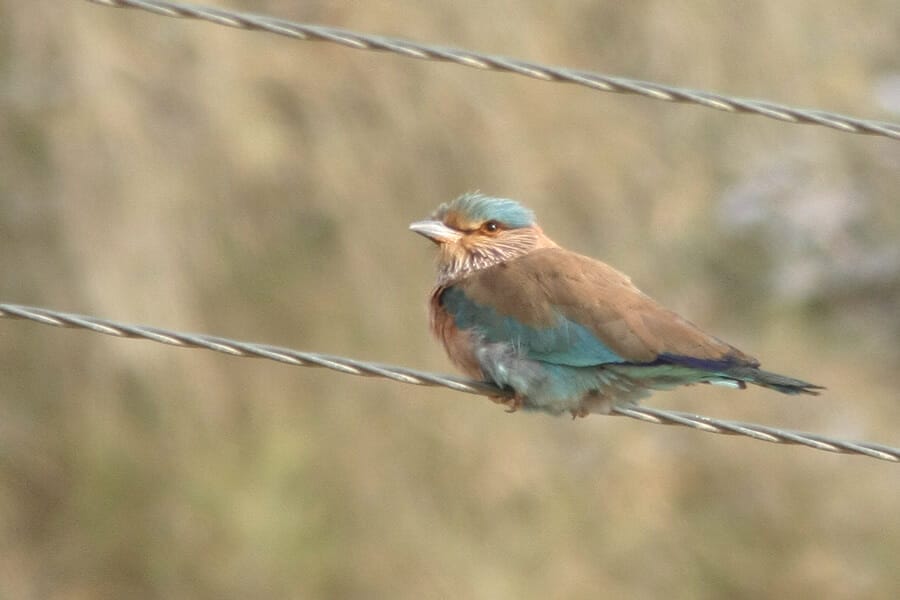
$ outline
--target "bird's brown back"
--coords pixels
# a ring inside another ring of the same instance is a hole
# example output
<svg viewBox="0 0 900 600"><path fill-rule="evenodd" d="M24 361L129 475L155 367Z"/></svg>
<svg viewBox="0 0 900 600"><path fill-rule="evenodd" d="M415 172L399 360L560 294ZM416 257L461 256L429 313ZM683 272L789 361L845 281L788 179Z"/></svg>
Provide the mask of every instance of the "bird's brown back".
<svg viewBox="0 0 900 600"><path fill-rule="evenodd" d="M690 357L701 360L728 360L734 364L757 366L759 362L726 343L704 332L692 323L658 303L635 287L629 277L604 263L557 247L537 250L526 255L475 273L458 283L470 299L479 304L491 306L500 313L530 326L543 327L554 325L559 314L587 328L611 350L627 361L639 363L654 362L661 354Z"/></svg>

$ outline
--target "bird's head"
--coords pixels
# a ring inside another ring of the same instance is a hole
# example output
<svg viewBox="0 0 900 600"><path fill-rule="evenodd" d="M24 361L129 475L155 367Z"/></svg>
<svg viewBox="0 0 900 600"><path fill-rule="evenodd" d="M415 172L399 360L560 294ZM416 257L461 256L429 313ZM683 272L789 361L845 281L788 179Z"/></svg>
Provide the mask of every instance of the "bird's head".
<svg viewBox="0 0 900 600"><path fill-rule="evenodd" d="M409 229L428 238L438 245L439 284L460 279L475 271L493 266L526 254L538 248L555 246L535 222L533 212L513 200L489 197L476 193L468 193L440 206L430 219L412 223Z"/></svg>

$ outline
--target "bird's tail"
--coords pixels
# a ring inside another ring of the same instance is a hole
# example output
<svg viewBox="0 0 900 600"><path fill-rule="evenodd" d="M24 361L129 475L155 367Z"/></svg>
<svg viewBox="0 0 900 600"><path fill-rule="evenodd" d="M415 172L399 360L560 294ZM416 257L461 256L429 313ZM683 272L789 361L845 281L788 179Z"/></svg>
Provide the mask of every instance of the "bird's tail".
<svg viewBox="0 0 900 600"><path fill-rule="evenodd" d="M727 374L737 380L750 383L786 394L794 395L799 394L818 395L820 390L826 389L822 386L813 384L797 379L751 367L739 367L728 370Z"/></svg>

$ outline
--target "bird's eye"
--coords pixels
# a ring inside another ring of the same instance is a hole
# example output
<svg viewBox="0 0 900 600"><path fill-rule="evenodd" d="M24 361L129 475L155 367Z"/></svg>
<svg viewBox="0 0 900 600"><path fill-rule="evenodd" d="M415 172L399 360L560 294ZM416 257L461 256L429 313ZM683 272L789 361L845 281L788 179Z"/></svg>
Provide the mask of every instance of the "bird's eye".
<svg viewBox="0 0 900 600"><path fill-rule="evenodd" d="M496 221L491 220L484 223L482 228L485 232L492 233L499 231L501 225Z"/></svg>

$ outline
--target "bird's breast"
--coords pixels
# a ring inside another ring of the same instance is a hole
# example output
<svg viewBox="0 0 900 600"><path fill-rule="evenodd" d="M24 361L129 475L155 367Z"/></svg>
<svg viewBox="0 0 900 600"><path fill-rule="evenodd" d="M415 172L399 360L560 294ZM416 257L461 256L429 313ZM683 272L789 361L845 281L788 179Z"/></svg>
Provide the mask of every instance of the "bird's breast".
<svg viewBox="0 0 900 600"><path fill-rule="evenodd" d="M442 296L447 288L442 285L433 291L429 304L430 325L433 335L441 341L450 360L465 373L471 377L484 380L484 375L476 355L477 336L470 330L460 330L456 325L452 316L442 304Z"/></svg>

